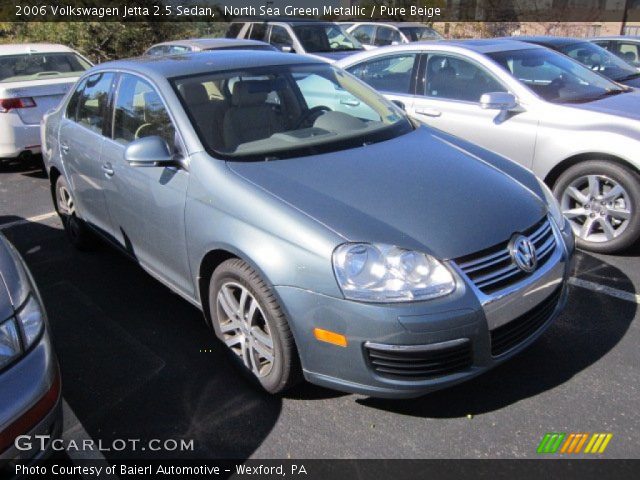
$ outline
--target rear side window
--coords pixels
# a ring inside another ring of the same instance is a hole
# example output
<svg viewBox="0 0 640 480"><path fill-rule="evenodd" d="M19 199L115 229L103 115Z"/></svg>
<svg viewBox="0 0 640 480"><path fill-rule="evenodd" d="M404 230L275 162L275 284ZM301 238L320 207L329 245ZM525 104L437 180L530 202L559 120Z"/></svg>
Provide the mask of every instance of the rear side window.
<svg viewBox="0 0 640 480"><path fill-rule="evenodd" d="M115 141L124 145L138 139L150 136L161 136L166 142L172 152L175 141L175 130L165 107L158 94L147 81L133 75L125 74L121 78L116 96L112 137Z"/></svg>
<svg viewBox="0 0 640 480"><path fill-rule="evenodd" d="M89 77L82 92L79 96L78 101L76 118L76 122L98 133L102 133L108 107L108 98L114 75L111 73L99 73Z"/></svg>
<svg viewBox="0 0 640 480"><path fill-rule="evenodd" d="M351 33L353 37L355 37L361 44L372 45L375 31L375 25L361 25L353 30Z"/></svg>
<svg viewBox="0 0 640 480"><path fill-rule="evenodd" d="M285 28L281 26L273 25L271 30L270 39L270 43L281 47L284 46L288 46L290 47L294 44L289 34Z"/></svg>
<svg viewBox="0 0 640 480"><path fill-rule="evenodd" d="M72 76L79 76L79 73L83 72L91 66L91 64L73 52L53 52L51 53L37 53L14 55L6 55L0 56L0 83L19 81L38 80L48 78L56 78Z"/></svg>
<svg viewBox="0 0 640 480"><path fill-rule="evenodd" d="M376 34L374 45L379 46L386 46L400 43L401 39L399 32L393 29L386 27L378 27Z"/></svg>
<svg viewBox="0 0 640 480"><path fill-rule="evenodd" d="M417 57L415 53L386 56L361 63L347 69L351 73L376 89L381 91L408 94L410 93L411 79L412 74Z"/></svg>
<svg viewBox="0 0 640 480"><path fill-rule="evenodd" d="M242 28L243 24L244 23L231 23L231 24L226 32L225 37L228 38L237 38Z"/></svg>
<svg viewBox="0 0 640 480"><path fill-rule="evenodd" d="M250 39L263 41L265 39L267 26L263 23L253 23L249 37Z"/></svg>
<svg viewBox="0 0 640 480"><path fill-rule="evenodd" d="M80 83L71 97L67 105L66 112L66 117L71 120L76 121L76 117L79 100L80 97L86 84L86 78L80 82Z"/></svg>

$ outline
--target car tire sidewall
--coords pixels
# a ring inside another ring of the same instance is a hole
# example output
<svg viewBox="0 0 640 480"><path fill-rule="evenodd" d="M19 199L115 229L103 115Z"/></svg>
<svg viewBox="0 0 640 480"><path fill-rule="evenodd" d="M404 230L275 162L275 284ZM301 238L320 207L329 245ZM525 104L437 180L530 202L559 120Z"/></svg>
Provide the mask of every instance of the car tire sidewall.
<svg viewBox="0 0 640 480"><path fill-rule="evenodd" d="M229 355L248 379L253 383L260 386L270 393L279 392L287 381L283 377L285 373L284 368L286 352L283 346L280 328L274 318L281 313L274 310L273 305L265 299L265 289L271 288L262 280L260 284L256 284L257 274L242 261L227 261L215 270L211 278L208 295L210 317L216 336L222 343ZM258 302L265 316L272 336L274 353L274 361L271 371L265 376L260 378L253 374L244 364L241 358L224 344L224 338L217 317L217 295L222 285L230 281L237 283L248 289Z"/></svg>
<svg viewBox="0 0 640 480"><path fill-rule="evenodd" d="M587 161L571 167L562 174L555 183L553 189L554 196L560 202L563 193L569 184L579 177L587 175L604 175L610 177L621 185L630 197L632 215L629 224L624 232L619 236L607 242L587 242L576 235L576 243L578 247L584 250L600 253L614 253L627 249L636 243L640 237L640 200L640 175L628 168L609 161Z"/></svg>

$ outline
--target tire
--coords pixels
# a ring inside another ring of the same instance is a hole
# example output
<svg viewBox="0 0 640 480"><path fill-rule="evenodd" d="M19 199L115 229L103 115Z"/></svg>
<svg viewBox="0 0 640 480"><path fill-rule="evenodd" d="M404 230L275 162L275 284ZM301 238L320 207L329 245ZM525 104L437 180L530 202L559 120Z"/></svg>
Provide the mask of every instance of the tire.
<svg viewBox="0 0 640 480"><path fill-rule="evenodd" d="M70 242L76 249L83 251L87 251L95 248L96 238L84 221L77 216L71 190L64 176L60 175L57 179L55 185L55 208L63 224L65 231Z"/></svg>
<svg viewBox="0 0 640 480"><path fill-rule="evenodd" d="M252 381L256 382L266 391L273 394L282 392L292 387L303 378L298 354L292 334L285 316L269 285L250 266L240 259L229 259L218 266L211 277L208 294L210 317L217 337L227 348L233 358Z"/></svg>
<svg viewBox="0 0 640 480"><path fill-rule="evenodd" d="M593 252L610 254L622 251L634 245L640 237L640 175L631 169L613 162L596 160L582 162L567 169L557 180L553 188L553 192L563 212L570 222L576 236L577 247Z"/></svg>

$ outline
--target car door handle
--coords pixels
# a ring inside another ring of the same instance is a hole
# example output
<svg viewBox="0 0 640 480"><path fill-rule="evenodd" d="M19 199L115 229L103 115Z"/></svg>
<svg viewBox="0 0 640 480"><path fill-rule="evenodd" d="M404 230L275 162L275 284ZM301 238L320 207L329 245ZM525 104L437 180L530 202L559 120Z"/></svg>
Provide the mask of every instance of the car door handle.
<svg viewBox="0 0 640 480"><path fill-rule="evenodd" d="M60 143L60 148L64 153L68 153L70 149L68 145L64 143Z"/></svg>
<svg viewBox="0 0 640 480"><path fill-rule="evenodd" d="M432 117L438 117L442 115L442 112L432 108L422 107L417 107L415 110L416 113L419 114Z"/></svg>
<svg viewBox="0 0 640 480"><path fill-rule="evenodd" d="M340 103L347 106L357 107L356 106L360 105L360 101L354 98L350 98L346 99L342 99L341 98Z"/></svg>
<svg viewBox="0 0 640 480"><path fill-rule="evenodd" d="M106 163L102 165L102 169L105 174L106 177L110 177L114 175L115 172L114 171L111 164L110 163Z"/></svg>

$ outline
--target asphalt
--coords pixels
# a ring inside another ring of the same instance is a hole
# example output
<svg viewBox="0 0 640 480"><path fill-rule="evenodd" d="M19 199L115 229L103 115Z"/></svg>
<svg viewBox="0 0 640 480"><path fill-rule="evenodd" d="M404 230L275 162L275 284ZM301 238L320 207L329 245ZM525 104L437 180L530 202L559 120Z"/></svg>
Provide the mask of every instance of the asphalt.
<svg viewBox="0 0 640 480"><path fill-rule="evenodd" d="M200 312L164 287L121 254L104 245L91 253L76 252L67 242L57 216L31 221L53 211L48 183L37 163L0 165L0 228L23 254L43 295L62 369L64 398L90 437L107 445L115 439L193 439L194 450L186 452L119 451L103 452L107 459L133 458L537 458L536 449L545 432L609 432L614 435L602 458L640 458L640 339L638 303L571 285L568 308L536 344L509 362L468 383L414 400L390 401L340 393L305 384L278 398L259 391L237 373L229 358L205 325ZM635 294L640 291L640 247L619 257L578 253L575 278ZM25 223L3 228L4 224L27 219Z"/></svg>

